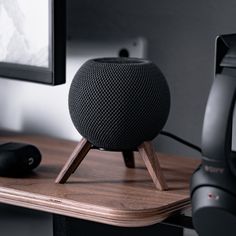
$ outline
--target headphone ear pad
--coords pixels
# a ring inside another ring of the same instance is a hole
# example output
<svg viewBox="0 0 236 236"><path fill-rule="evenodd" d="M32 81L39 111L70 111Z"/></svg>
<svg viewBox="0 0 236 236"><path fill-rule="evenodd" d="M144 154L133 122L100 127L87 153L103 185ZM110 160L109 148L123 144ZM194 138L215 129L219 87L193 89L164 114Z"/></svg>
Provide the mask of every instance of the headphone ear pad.
<svg viewBox="0 0 236 236"><path fill-rule="evenodd" d="M234 195L219 188L211 186L201 186L196 188L192 195L192 212L193 224L196 230L200 236L211 236L209 235L220 236L224 235L231 236L236 236L236 227L231 227L236 225L236 198Z"/></svg>

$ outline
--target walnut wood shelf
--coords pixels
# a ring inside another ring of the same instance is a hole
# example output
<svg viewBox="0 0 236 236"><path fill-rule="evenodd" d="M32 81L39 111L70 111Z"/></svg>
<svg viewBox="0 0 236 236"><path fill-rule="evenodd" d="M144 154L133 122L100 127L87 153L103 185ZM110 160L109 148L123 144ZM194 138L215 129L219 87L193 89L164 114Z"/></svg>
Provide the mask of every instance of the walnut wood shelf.
<svg viewBox="0 0 236 236"><path fill-rule="evenodd" d="M103 152L96 150L91 150L86 158L72 176L67 184L63 185L54 184L54 181L66 161L78 143L74 142L46 137L14 135L6 136L0 138L0 142L4 142L14 141L31 143L35 145L40 149L43 159L41 165L27 178L6 178L0 177L0 202L47 212L113 225L129 227L148 226L159 222L165 219L169 216L186 208L190 207L189 186L189 180L192 173L200 161L187 158L158 154L161 167L168 184L168 191L157 191L153 182L140 155L135 153L135 162L136 168L126 168L123 162L122 154L114 152Z"/></svg>

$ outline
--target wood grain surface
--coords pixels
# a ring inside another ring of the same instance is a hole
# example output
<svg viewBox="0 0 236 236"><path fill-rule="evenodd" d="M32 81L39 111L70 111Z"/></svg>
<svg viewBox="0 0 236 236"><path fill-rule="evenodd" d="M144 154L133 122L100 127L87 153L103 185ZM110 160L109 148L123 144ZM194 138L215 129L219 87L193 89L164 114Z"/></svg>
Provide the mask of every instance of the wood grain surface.
<svg viewBox="0 0 236 236"><path fill-rule="evenodd" d="M164 176L163 173L162 169L159 162L157 154L156 155L153 145L150 143L152 142L144 142L138 149L140 154L153 181L157 189L161 190L168 190L168 186Z"/></svg>
<svg viewBox="0 0 236 236"><path fill-rule="evenodd" d="M92 144L87 141L84 137L78 144L65 164L56 179L55 182L56 183L65 184L68 179L77 169L90 150L92 146Z"/></svg>
<svg viewBox="0 0 236 236"><path fill-rule="evenodd" d="M14 135L6 136L0 138L0 142L16 141L30 143L35 145L40 149L43 159L41 164L30 176L23 178L6 178L0 177L0 202L33 209L43 211L119 226L132 227L145 226L157 223L163 220L172 214L187 208L190 206L189 190L189 180L192 173L200 161L161 154L157 154L168 185L168 191L158 191L155 186L139 154L135 153L136 168L126 168L123 162L122 153L116 152L107 152L95 150L91 150L74 174L70 177L70 181L63 185L55 184L54 182L61 169L78 143L69 141L46 137Z"/></svg>

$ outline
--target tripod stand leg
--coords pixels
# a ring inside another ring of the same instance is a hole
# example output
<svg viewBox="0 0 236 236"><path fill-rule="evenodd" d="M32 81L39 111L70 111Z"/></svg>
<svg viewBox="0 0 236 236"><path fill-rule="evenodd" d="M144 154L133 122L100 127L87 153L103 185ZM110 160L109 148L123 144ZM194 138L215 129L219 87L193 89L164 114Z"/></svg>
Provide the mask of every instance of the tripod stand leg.
<svg viewBox="0 0 236 236"><path fill-rule="evenodd" d="M122 151L123 158L126 166L128 168L135 168L135 162L134 155L132 151Z"/></svg>
<svg viewBox="0 0 236 236"><path fill-rule="evenodd" d="M83 160L91 148L92 146L84 137L79 143L73 152L68 160L59 174L56 179L55 182L56 183L65 184L68 179L75 171Z"/></svg>
<svg viewBox="0 0 236 236"><path fill-rule="evenodd" d="M144 142L138 149L139 152L142 158L143 159L147 169L157 189L161 190L161 191L169 189L168 188L168 187L165 179L160 166L158 158L152 145L151 142Z"/></svg>

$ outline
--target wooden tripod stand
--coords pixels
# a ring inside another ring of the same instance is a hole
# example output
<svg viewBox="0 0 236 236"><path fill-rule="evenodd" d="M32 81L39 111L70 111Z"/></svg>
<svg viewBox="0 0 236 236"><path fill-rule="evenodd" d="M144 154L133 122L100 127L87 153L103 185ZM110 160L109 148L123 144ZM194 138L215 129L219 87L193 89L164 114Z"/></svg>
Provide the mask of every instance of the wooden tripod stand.
<svg viewBox="0 0 236 236"><path fill-rule="evenodd" d="M157 189L162 190L167 190L168 187L163 174L156 154L151 142L144 142L138 147L138 151L140 154L152 179ZM65 184L68 179L75 171L81 163L93 145L87 140L84 137L79 143L64 166L54 182L56 183ZM122 152L125 164L129 168L134 168L135 166L134 156L132 151L124 151Z"/></svg>

